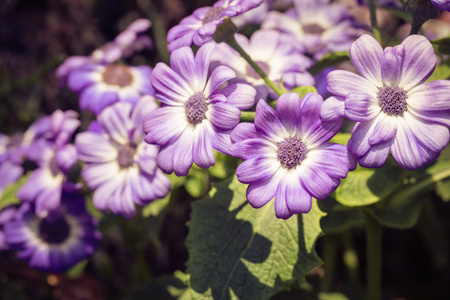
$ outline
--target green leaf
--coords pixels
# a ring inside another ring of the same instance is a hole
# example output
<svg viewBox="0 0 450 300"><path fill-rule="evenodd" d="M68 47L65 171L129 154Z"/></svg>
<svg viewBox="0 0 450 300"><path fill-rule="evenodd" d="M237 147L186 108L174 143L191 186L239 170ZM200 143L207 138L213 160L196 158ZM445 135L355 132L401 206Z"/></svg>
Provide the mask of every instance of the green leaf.
<svg viewBox="0 0 450 300"><path fill-rule="evenodd" d="M176 300L192 300L191 296L187 288L187 282L188 276L180 271L176 271L173 276L163 276L157 277L153 279L144 285L138 287L133 290L132 291L127 299L132 300L164 299L167 300L171 299Z"/></svg>
<svg viewBox="0 0 450 300"><path fill-rule="evenodd" d="M450 54L450 37L446 37L446 38L437 39L433 40L430 41L436 53L437 52L438 52L442 54Z"/></svg>
<svg viewBox="0 0 450 300"><path fill-rule="evenodd" d="M335 52L333 53L329 53L323 56L322 59L309 69L308 72L312 74L313 75L315 75L327 68L338 64L345 61L350 60L350 57L349 52Z"/></svg>
<svg viewBox="0 0 450 300"><path fill-rule="evenodd" d="M344 145L347 145L349 138L350 140L351 134L349 133L337 133L330 141L330 143L336 143Z"/></svg>
<svg viewBox="0 0 450 300"><path fill-rule="evenodd" d="M442 200L446 202L450 201L450 180L445 180L437 182L436 187L436 193L440 196Z"/></svg>
<svg viewBox="0 0 450 300"><path fill-rule="evenodd" d="M321 219L321 228L325 234L334 234L341 233L345 232L351 228L364 226L364 220L359 210L354 207L344 206L337 202L332 197L327 197L325 200L318 201L319 207L321 210L327 213L327 215Z"/></svg>
<svg viewBox="0 0 450 300"><path fill-rule="evenodd" d="M346 206L363 206L375 203L385 198L397 188L402 182L405 175L405 171L397 165L393 165L387 162L383 167L376 169L363 168L359 166L356 170L348 173L347 178L343 179L335 194L338 202Z"/></svg>
<svg viewBox="0 0 450 300"><path fill-rule="evenodd" d="M407 181L394 193L384 200L368 208L368 212L372 214L379 222L385 226L394 228L403 229L410 228L416 224L420 214L424 194L430 191L435 184L440 181L450 177L450 161L443 162L439 162L428 168L426 171L428 175L418 179L414 178L411 178Z"/></svg>
<svg viewBox="0 0 450 300"><path fill-rule="evenodd" d="M3 190L3 194L1 194L0 201L0 210L1 210L7 206L15 204L19 204L20 202L16 195L19 189L24 185L31 173L30 171L29 173L28 173L21 177L15 182L6 186L7 187Z"/></svg>
<svg viewBox="0 0 450 300"><path fill-rule="evenodd" d="M438 66L437 66L432 74L427 80L426 82L437 80L448 79L450 78L450 66L446 64Z"/></svg>
<svg viewBox="0 0 450 300"><path fill-rule="evenodd" d="M300 96L300 100L301 99L307 94L311 92L317 93L317 91L315 87L313 86L298 86L300 87L296 87L289 92L296 93Z"/></svg>
<svg viewBox="0 0 450 300"><path fill-rule="evenodd" d="M185 186L186 190L192 197L197 198L204 196L207 192L209 188L209 180L208 171L201 169L197 167L192 167L189 171L189 173L186 177Z"/></svg>
<svg viewBox="0 0 450 300"><path fill-rule="evenodd" d="M69 278L75 278L81 276L83 273L85 268L89 261L88 259L85 259L79 262L64 273Z"/></svg>
<svg viewBox="0 0 450 300"><path fill-rule="evenodd" d="M190 275L189 285L194 299L266 299L280 291L286 289L294 282L302 278L313 268L321 265L321 261L315 252L314 247L316 240L321 233L319 222L324 213L320 211L315 200L310 213L302 215L294 216L287 220L276 219L272 201L260 209L251 208L246 199L246 186L238 182L236 176L214 184L212 189L206 197L193 203L191 219L189 223L189 234L186 242L189 253L189 259L187 263L187 271Z"/></svg>
<svg viewBox="0 0 450 300"><path fill-rule="evenodd" d="M406 12L402 9L400 9L388 6L381 6L378 8L392 12L393 14L407 22L411 22L412 20L412 18L410 14Z"/></svg>
<svg viewBox="0 0 450 300"><path fill-rule="evenodd" d="M238 164L236 158L221 153L214 150L215 158L215 165L209 168L208 170L211 175L216 178L223 179L227 178L234 174L235 171Z"/></svg>
<svg viewBox="0 0 450 300"><path fill-rule="evenodd" d="M345 295L341 293L333 292L334 293L329 293L321 292L323 293L319 293L318 298L320 300L349 300L349 298Z"/></svg>

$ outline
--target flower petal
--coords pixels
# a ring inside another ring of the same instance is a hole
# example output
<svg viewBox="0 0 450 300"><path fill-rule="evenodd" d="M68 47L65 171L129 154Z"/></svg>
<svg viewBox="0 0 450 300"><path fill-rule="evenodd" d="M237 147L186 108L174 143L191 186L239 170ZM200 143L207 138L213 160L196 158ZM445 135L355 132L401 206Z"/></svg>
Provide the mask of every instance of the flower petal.
<svg viewBox="0 0 450 300"><path fill-rule="evenodd" d="M344 99L340 98L332 97L328 97L323 103L321 107L321 109L320 116L323 122L328 122L337 120L344 117L345 106L345 102Z"/></svg>
<svg viewBox="0 0 450 300"><path fill-rule="evenodd" d="M247 84L238 83L236 84L231 84L220 90L227 98L227 103L228 103L240 109L241 110L245 110L251 108L255 104L255 100L256 92L255 88Z"/></svg>
<svg viewBox="0 0 450 300"><path fill-rule="evenodd" d="M391 150L394 158L400 166L408 170L418 169L423 165L422 158L413 132L402 118L398 123L398 127L396 136L392 144Z"/></svg>
<svg viewBox="0 0 450 300"><path fill-rule="evenodd" d="M280 116L282 122L287 131L291 133L296 133L301 130L300 125L300 120L299 116L303 117L302 120L307 116L310 116L305 112L302 116L301 114L301 109L300 98L297 93L286 93L281 95L278 100L276 106L276 110ZM304 101L310 98L305 96ZM308 110L307 106L304 110Z"/></svg>
<svg viewBox="0 0 450 300"><path fill-rule="evenodd" d="M371 147L368 141L373 132L374 128L378 121L378 117L366 122L360 122L356 123L353 129L351 137L347 144L348 149L358 158L362 157L368 152Z"/></svg>
<svg viewBox="0 0 450 300"><path fill-rule="evenodd" d="M276 153L277 149L276 145L264 139L258 138L253 138L251 139L247 139L233 144L228 150L229 155L241 158L245 160L250 158L253 156L264 156L272 154L276 157Z"/></svg>
<svg viewBox="0 0 450 300"><path fill-rule="evenodd" d="M384 85L393 87L398 85L401 79L402 73L403 61L405 53L403 44L398 46L385 48L382 60L382 66L381 70L382 80Z"/></svg>
<svg viewBox="0 0 450 300"><path fill-rule="evenodd" d="M208 126L210 124L202 126L205 128L197 128L202 125L197 125L195 132L195 136L193 144L193 161L201 168L207 169L215 164L215 159L213 149L211 142L210 135L212 131L212 128L208 128Z"/></svg>
<svg viewBox="0 0 450 300"><path fill-rule="evenodd" d="M244 122L239 124L235 127L231 133L231 140L236 143L237 142L242 141L244 140L258 137L259 135L256 130L255 125L251 123Z"/></svg>
<svg viewBox="0 0 450 300"><path fill-rule="evenodd" d="M346 146L340 144L328 143L320 147L315 150L310 151L307 155L307 160L305 160L305 164L313 164L317 167L324 171L328 176L332 177L341 178L345 178L347 175L349 167L348 151Z"/></svg>
<svg viewBox="0 0 450 300"><path fill-rule="evenodd" d="M286 197L287 191L287 186L286 179L284 178L279 182L275 197L275 214L277 218L286 219L290 218L293 214L289 209L287 205L287 201Z"/></svg>
<svg viewBox="0 0 450 300"><path fill-rule="evenodd" d="M298 177L296 176L296 172L293 172L284 178L285 185L285 197L287 206L290 212L296 214L304 213L308 213L311 209L312 205L312 199L311 195L303 188Z"/></svg>
<svg viewBox="0 0 450 300"><path fill-rule="evenodd" d="M78 151L79 159L85 162L93 162L98 163L103 162L107 162L115 160L117 156L117 150L105 135L94 132L82 132L76 136L75 141L75 145Z"/></svg>
<svg viewBox="0 0 450 300"><path fill-rule="evenodd" d="M239 122L240 110L233 106L226 103L219 102L210 105L207 114L207 119L209 119L214 126L220 130L226 131L227 130L231 130L236 127Z"/></svg>
<svg viewBox="0 0 450 300"><path fill-rule="evenodd" d="M380 108L377 104L377 102L372 95L364 93L351 93L346 96L345 101L345 116L353 121L359 122L363 122L368 121L372 119L380 112Z"/></svg>
<svg viewBox="0 0 450 300"><path fill-rule="evenodd" d="M439 152L446 147L449 141L449 132L448 127L440 124L435 124L419 119L408 113L405 113L404 115L406 123L408 124L409 128L413 128L413 133L417 140L419 141L432 151L435 152Z"/></svg>
<svg viewBox="0 0 450 300"><path fill-rule="evenodd" d="M371 82L373 85L378 86L381 82L381 63L383 55L383 50L379 43L371 36L366 34L356 40L352 45L350 49L350 56L353 63L355 67L361 75Z"/></svg>
<svg viewBox="0 0 450 300"><path fill-rule="evenodd" d="M155 67L150 78L152 85L155 90L155 98L165 104L170 105L179 105L179 103L184 103L189 97L195 93L189 85L175 72L163 63L158 63Z"/></svg>
<svg viewBox="0 0 450 300"><path fill-rule="evenodd" d="M214 43L207 43L202 46L197 52L195 58L195 63L197 67L198 89L198 91L202 90L205 85L206 85L209 66L211 58L212 55L215 49L216 44Z"/></svg>
<svg viewBox="0 0 450 300"><path fill-rule="evenodd" d="M265 101L261 99L258 103L256 109L255 119L254 123L257 131L262 135L267 138L275 142L281 142L287 134L285 129L279 117L278 113L271 108Z"/></svg>
<svg viewBox="0 0 450 300"><path fill-rule="evenodd" d="M390 150L392 142L390 139L389 141L372 146L368 152L358 160L360 164L362 167L371 168L377 168L382 167L385 163L388 157Z"/></svg>
<svg viewBox="0 0 450 300"><path fill-rule="evenodd" d="M333 180L323 171L319 167L315 167L311 168L310 166L306 167L307 166L301 166L299 173L301 174L301 183L311 195L317 199L323 199L327 197L337 186Z"/></svg>
<svg viewBox="0 0 450 300"><path fill-rule="evenodd" d="M224 66L219 66L213 70L209 79L204 89L204 93L206 97L208 97L223 83L231 79L236 77L236 75L234 71L228 67Z"/></svg>
<svg viewBox="0 0 450 300"><path fill-rule="evenodd" d="M173 154L174 155L173 162L173 167L174 171L177 176L184 176L188 175L189 169L193 163L193 144L195 137L195 128L188 127L183 133L175 142L175 146Z"/></svg>
<svg viewBox="0 0 450 300"><path fill-rule="evenodd" d="M417 111L435 111L450 110L450 80L437 80L435 81L431 81L416 87L407 93L408 98L407 101L407 105Z"/></svg>
<svg viewBox="0 0 450 300"><path fill-rule="evenodd" d="M171 67L191 88L195 92L200 91L204 86L200 87L199 84L197 69L192 49L189 47L183 47L176 50L171 54L170 59L170 63Z"/></svg>
<svg viewBox="0 0 450 300"><path fill-rule="evenodd" d="M259 208L267 204L275 195L278 185L278 181L277 176L271 176L264 180L250 184L247 189L246 196L247 194L247 199L250 204L253 208Z"/></svg>
<svg viewBox="0 0 450 300"><path fill-rule="evenodd" d="M329 73L327 77L328 84L327 88L329 92L335 96L339 96L344 98L350 93L364 93L372 95L376 95L378 91L377 85L372 83L363 77L348 71L338 70L334 70ZM381 81L380 84L381 87Z"/></svg>
<svg viewBox="0 0 450 300"><path fill-rule="evenodd" d="M82 171L82 176L84 180L90 189L96 189L100 185L109 181L120 172L117 162L114 161L106 163L97 163L89 164L84 167Z"/></svg>
<svg viewBox="0 0 450 300"><path fill-rule="evenodd" d="M152 144L165 145L169 143L183 133L188 126L189 125L186 116L184 107L174 107L168 106L166 107L162 107L151 112L144 117L143 127L146 134L144 140L148 143Z"/></svg>
<svg viewBox="0 0 450 300"><path fill-rule="evenodd" d="M399 86L405 90L408 91L414 87L425 82L427 78L431 75L435 68L437 60L432 46L429 40L423 36L419 35L411 35L402 42L402 44L405 48L405 54L402 73L402 78Z"/></svg>
<svg viewBox="0 0 450 300"><path fill-rule="evenodd" d="M253 157L245 161L239 165L236 171L237 176L239 181L243 183L253 183L264 180L268 178L274 174L280 167L279 162L275 159L269 159L265 157L261 157Z"/></svg>
<svg viewBox="0 0 450 300"><path fill-rule="evenodd" d="M381 113L376 123L373 131L368 141L370 145L374 145L387 142L393 139L396 133L397 129L397 123L398 117L388 115L384 113Z"/></svg>

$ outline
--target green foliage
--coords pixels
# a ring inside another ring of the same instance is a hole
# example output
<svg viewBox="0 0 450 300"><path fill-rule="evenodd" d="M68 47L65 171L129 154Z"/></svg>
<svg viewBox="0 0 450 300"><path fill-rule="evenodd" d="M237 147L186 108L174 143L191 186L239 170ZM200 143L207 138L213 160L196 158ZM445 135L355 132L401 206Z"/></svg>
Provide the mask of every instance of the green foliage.
<svg viewBox="0 0 450 300"><path fill-rule="evenodd" d="M241 184L234 177L214 184L209 194L204 198L193 203L191 219L189 223L189 234L186 242L189 253L189 259L187 265L187 270L190 275L189 286L194 299L267 299L278 292L288 288L292 283L301 279L313 268L320 265L321 261L316 254L314 248L315 241L321 233L319 222L323 214L314 200L312 210L307 214L294 216L287 220L276 219L274 211L273 201L259 209L251 208L246 199L246 185Z"/></svg>
<svg viewBox="0 0 450 300"><path fill-rule="evenodd" d="M157 278L151 280L147 283L134 289L131 294L127 299L132 300L162 299L171 300L169 299L186 300L192 300L191 296L187 288L187 284L188 276L180 271L176 271L173 276L161 276Z"/></svg>
<svg viewBox="0 0 450 300"><path fill-rule="evenodd" d="M325 234L334 234L341 233L345 232L351 228L363 226L364 220L361 214L357 208L343 205L339 203L334 199L328 196L327 198L318 202L319 206L321 210L328 214L321 219L321 228Z"/></svg>
<svg viewBox="0 0 450 300"><path fill-rule="evenodd" d="M376 169L365 168L358 166L356 170L348 173L347 178L341 180L341 184L336 191L336 200L342 204L348 206L363 206L375 203L383 199L393 192L396 188L400 186L405 175L405 171L397 165L392 164L388 162L383 167Z"/></svg>
<svg viewBox="0 0 450 300"><path fill-rule="evenodd" d="M313 86L299 86L301 87L297 87L291 90L291 92L299 94L301 100L306 94L307 94L311 92L317 93L317 91L315 87Z"/></svg>
<svg viewBox="0 0 450 300"><path fill-rule="evenodd" d="M437 39L433 40L430 41L436 53L437 52L438 52L442 54L450 54L450 37L446 37L446 38Z"/></svg>
<svg viewBox="0 0 450 300"><path fill-rule="evenodd" d="M187 192L194 198L198 198L206 194L209 189L209 178L208 171L200 168L194 165L189 171L189 173L186 177L185 186Z"/></svg>
<svg viewBox="0 0 450 300"><path fill-rule="evenodd" d="M313 75L315 75L327 68L338 64L339 63L350 60L350 57L349 52L335 52L333 53L329 53L323 56L324 57L307 71Z"/></svg>
<svg viewBox="0 0 450 300"><path fill-rule="evenodd" d="M437 80L447 79L450 78L450 66L446 64L442 64L444 65L437 66L434 71L432 75L428 78L426 82Z"/></svg>
<svg viewBox="0 0 450 300"><path fill-rule="evenodd" d="M233 175L235 171L238 164L236 158L221 153L214 150L215 158L215 165L209 168L208 170L211 175L216 178L220 179L224 179Z"/></svg>
<svg viewBox="0 0 450 300"><path fill-rule="evenodd" d="M15 204L19 204L20 202L16 195L19 189L24 185L28 178L31 173L27 173L27 174L18 179L17 181L11 184L7 185L0 197L0 210L1 210L7 206Z"/></svg>

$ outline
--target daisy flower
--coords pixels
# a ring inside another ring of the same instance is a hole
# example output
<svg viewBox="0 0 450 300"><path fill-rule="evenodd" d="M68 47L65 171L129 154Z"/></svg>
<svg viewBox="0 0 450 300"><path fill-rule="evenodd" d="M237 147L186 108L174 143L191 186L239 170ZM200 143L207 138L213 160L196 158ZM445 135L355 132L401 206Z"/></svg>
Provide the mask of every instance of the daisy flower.
<svg viewBox="0 0 450 300"><path fill-rule="evenodd" d="M170 189L171 184L166 175L157 167L156 158L158 151L158 146L146 144L143 140L142 122L144 115L157 107L156 103L151 96L141 98L133 111L131 103L117 103L105 109L98 117L97 129L78 134L75 141L80 160L87 164L82 171L82 176L89 188L94 190L93 201L95 207L102 211L110 210L116 214L120 214L126 217L132 217L135 212L135 204L143 206L158 198L162 198L166 196Z"/></svg>
<svg viewBox="0 0 450 300"><path fill-rule="evenodd" d="M220 66L214 69L209 77L208 72L210 59L215 47L215 43L209 43L202 46L195 57L190 47L183 47L174 51L171 56L171 68L161 62L157 64L151 76L151 82L155 89L155 98L162 103L162 107L155 110L148 114L144 120L145 142L152 144L156 144L161 146L157 159L158 164L164 172L169 173L175 172L176 176L183 176L188 174L189 169L194 161L200 168L209 168L215 164L213 149L226 154L228 148L231 144L230 135L231 130L239 123L240 112L253 106L256 92L254 88L245 84L232 84L222 89L217 89L220 85L235 77L235 72L225 66Z"/></svg>
<svg viewBox="0 0 450 300"><path fill-rule="evenodd" d="M314 77L305 70L312 65L312 60L303 55L295 50L289 37L274 30L258 30L252 34L250 40L240 34L235 34L235 38L237 42L244 50L261 68L265 72L269 79L277 85L281 78L283 78L283 85L289 90L297 86L314 85L315 83ZM257 99L261 98L267 100L268 96L272 98L277 98L276 93L267 86L262 78L254 70L245 59L227 44L221 43L217 47L212 60L218 62L231 68L236 72L237 77L233 81L250 83L257 91Z"/></svg>
<svg viewBox="0 0 450 300"><path fill-rule="evenodd" d="M150 67L146 66L135 67L122 64L111 64L107 65L99 64L89 64L70 73L68 77L68 88L80 95L79 102L81 110L88 109L97 115L106 107L117 102L129 102L134 106L143 95L153 95L154 91L149 80L152 71Z"/></svg>
<svg viewBox="0 0 450 300"><path fill-rule="evenodd" d="M365 32L360 29L356 28L356 23L349 11L347 7L339 4L330 4L328 0L293 0L294 8L291 9L284 13L275 11L269 12L266 19L262 24L262 29L274 29L290 35L297 41L298 49L304 49L305 53L312 55L317 61L325 54L331 52L344 51L348 51L353 41Z"/></svg>
<svg viewBox="0 0 450 300"><path fill-rule="evenodd" d="M30 267L53 272L63 272L83 259L88 257L93 254L101 236L96 229L96 224L94 220L86 211L84 207L84 198L78 194L73 194L63 193L61 197L63 201L60 214L55 218L41 218L34 214L34 209L32 204L26 203L22 204L17 210L13 219L4 224L4 231L5 239L11 250L18 250L17 257L27 260Z"/></svg>
<svg viewBox="0 0 450 300"><path fill-rule="evenodd" d="M297 93L285 93L278 99L275 112L263 99L259 101L256 108L255 123L240 123L233 131L231 137L234 143L229 150L229 154L246 160L235 170L239 182L249 185L247 189L247 199L254 208L259 208L265 205L275 197L275 213L278 218L286 219L295 214L306 213L310 211L312 203L312 197L323 199L336 189L340 183L340 178L345 178L348 172L349 164L346 147L339 144L326 143L338 132L342 124L342 120L325 123L320 120L320 108L323 101L322 97L316 93L310 93L304 96L301 101Z"/></svg>
<svg viewBox="0 0 450 300"><path fill-rule="evenodd" d="M386 161L389 154L404 168L410 170L419 168L437 158L442 149L448 144L450 120L450 81L444 79L425 83L436 67L436 58L432 45L425 37L417 35L408 36L400 45L383 49L373 37L366 34L353 43L350 53L353 64L362 76L346 71L334 71L328 74L328 90L333 96L325 101L321 114L323 121L336 120L344 116L356 123L347 147L356 157L362 167L381 167Z"/></svg>
<svg viewBox="0 0 450 300"><path fill-rule="evenodd" d="M192 15L184 18L180 23L169 30L167 36L168 48L169 52L173 52L176 49L185 46L190 46L193 42L196 46L200 46L208 42L210 42L217 28L226 18L230 18L244 13L260 5L263 0L219 0L211 7L203 7L195 10Z"/></svg>

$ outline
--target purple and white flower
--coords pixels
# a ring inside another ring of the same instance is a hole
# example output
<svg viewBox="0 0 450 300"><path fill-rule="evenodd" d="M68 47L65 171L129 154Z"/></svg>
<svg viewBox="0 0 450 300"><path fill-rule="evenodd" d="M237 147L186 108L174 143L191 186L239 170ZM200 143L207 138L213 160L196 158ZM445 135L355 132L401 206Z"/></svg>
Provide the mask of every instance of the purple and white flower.
<svg viewBox="0 0 450 300"><path fill-rule="evenodd" d="M283 85L289 90L298 86L314 85L315 81L312 75L305 70L312 65L312 60L295 50L290 38L274 30L260 30L253 33L249 41L245 36L239 34L235 34L235 38L237 42L244 50L261 68L266 74L270 80L277 84L283 77ZM267 100L268 96L272 98L277 98L277 94L268 88L264 81L248 63L245 59L240 56L237 52L225 43L221 43L217 47L212 59L233 69L238 76L230 82L243 82L251 84L257 90L257 94L256 98Z"/></svg>
<svg viewBox="0 0 450 300"><path fill-rule="evenodd" d="M110 64L106 65L100 64L88 64L70 73L68 77L68 87L73 91L80 95L79 102L81 110L90 109L96 116L106 107L117 102L126 102L130 103L134 106L143 95L153 95L154 91L149 80L152 71L149 66L143 66L135 67L122 64Z"/></svg>
<svg viewBox="0 0 450 300"><path fill-rule="evenodd" d="M152 23L146 19L138 19L133 22L111 42L109 42L92 52L91 56L72 56L68 58L60 65L56 71L56 75L60 80L62 85L65 85L68 77L70 73L86 65L95 64L110 64L122 58L130 57L134 53L142 50L146 48L152 48L152 42L149 36L141 34L149 29Z"/></svg>
<svg viewBox="0 0 450 300"><path fill-rule="evenodd" d="M157 167L156 158L158 151L158 146L146 144L143 140L142 122L144 115L155 109L157 105L152 96L142 97L133 111L131 103L117 103L105 109L98 117L98 123L90 128L97 129L78 134L75 143L78 150L80 160L84 161L86 165L82 171L83 178L90 189L94 190L93 201L95 207L102 211L111 210L113 213L131 217L135 214L135 204L143 206L158 198L164 198L170 190L170 182L166 175Z"/></svg>
<svg viewBox="0 0 450 300"><path fill-rule="evenodd" d="M195 56L189 47L183 47L174 51L171 56L171 68L161 62L157 64L150 79L155 90L155 98L162 103L162 107L153 111L146 116L144 120L145 142L152 144L156 144L161 146L157 159L158 164L164 172L169 173L175 172L177 176L186 176L193 162L202 168L209 168L215 164L213 149L226 154L229 146L231 145L230 132L239 122L240 112L253 106L256 92L254 88L245 84L232 84L222 89L217 89L220 85L235 77L235 72L225 66L219 66L208 76L209 63L215 47L215 43L209 43L202 46Z"/></svg>
<svg viewBox="0 0 450 300"><path fill-rule="evenodd" d="M12 205L4 208L0 211L0 252L9 248L9 245L7 244L5 235L4 230L4 226L13 219L16 213L17 207L16 205Z"/></svg>
<svg viewBox="0 0 450 300"><path fill-rule="evenodd" d="M306 213L310 211L312 203L312 197L323 199L336 189L340 183L340 179L347 176L349 165L347 150L344 145L327 143L338 131L342 124L342 119L322 124L320 117L320 109L324 99L316 93L310 93L304 96L301 101L297 93L289 93L281 95L277 102L275 112L265 101L260 100L257 105L254 123L240 123L233 131L231 137L234 143L229 150L229 154L246 160L238 166L236 173L239 181L249 185L247 191L247 199L254 208L259 208L267 204L275 196L275 213L278 218L286 219L295 214Z"/></svg>
<svg viewBox="0 0 450 300"><path fill-rule="evenodd" d="M197 46L201 46L206 43L210 42L217 28L226 18L230 18L244 13L260 5L263 0L219 0L211 7L204 7L196 9L193 14L185 18L177 25L170 29L167 36L168 48L169 52L173 52L174 50L184 46L190 46L192 43Z"/></svg>
<svg viewBox="0 0 450 300"><path fill-rule="evenodd" d="M269 12L266 19L262 25L262 29L274 29L288 34L296 40L298 49L304 49L305 53L312 55L315 59L319 59L325 54L329 52L348 51L353 41L365 32L359 28L353 17L346 6L334 3L330 5L329 0L294 0L294 8L289 10L284 13L273 11Z"/></svg>
<svg viewBox="0 0 450 300"><path fill-rule="evenodd" d="M28 203L24 203L17 210L13 219L4 224L4 233L9 249L18 250L17 257L27 260L30 267L48 271L61 272L71 267L83 259L88 257L93 254L101 236L96 229L96 222L86 211L84 207L84 197L78 194L71 194L63 193L61 197L63 200L63 205L60 213L57 218L41 218L34 214L34 209L32 204Z"/></svg>
<svg viewBox="0 0 450 300"><path fill-rule="evenodd" d="M417 35L408 36L400 45L383 49L373 37L366 34L353 43L350 52L351 60L361 76L347 71L333 71L328 76L328 90L334 96L326 100L322 108L321 116L324 121L330 121L345 117L356 122L351 138L348 143L348 148L356 157L362 167L381 167L386 161L390 152L401 167L409 170L419 168L437 158L440 152L449 143L450 109L450 81L444 80L425 82L432 73L436 65L436 58L432 45L425 37Z"/></svg>

